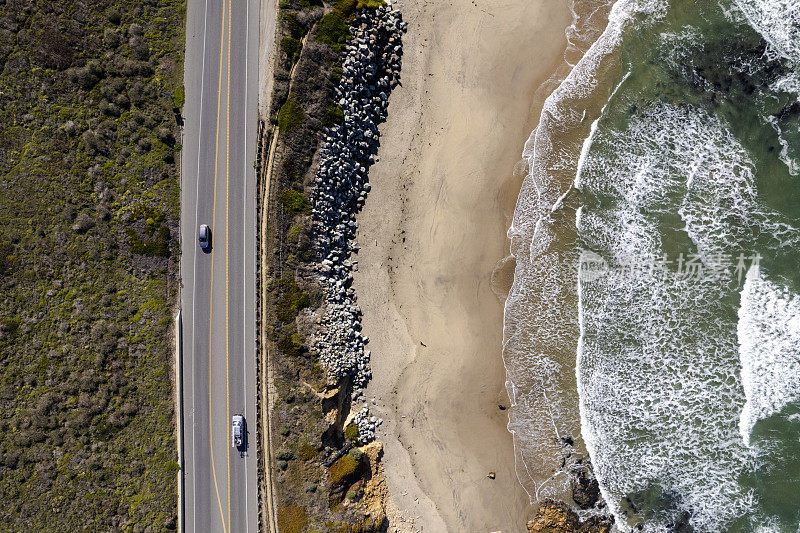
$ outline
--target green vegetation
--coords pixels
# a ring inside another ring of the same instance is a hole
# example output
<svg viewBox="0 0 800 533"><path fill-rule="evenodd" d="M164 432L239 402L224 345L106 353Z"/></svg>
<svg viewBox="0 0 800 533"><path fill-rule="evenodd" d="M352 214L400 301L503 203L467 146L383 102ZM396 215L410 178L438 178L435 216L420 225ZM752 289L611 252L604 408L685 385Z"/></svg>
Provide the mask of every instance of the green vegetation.
<svg viewBox="0 0 800 533"><path fill-rule="evenodd" d="M173 108L179 110L183 108L185 101L185 91L183 85L182 85L176 89L174 93L172 98L173 104Z"/></svg>
<svg viewBox="0 0 800 533"><path fill-rule="evenodd" d="M284 37L281 41L281 47L284 52L289 57L292 62L295 62L299 58L300 52L302 48L302 44L301 40L296 38L290 37Z"/></svg>
<svg viewBox="0 0 800 533"><path fill-rule="evenodd" d="M356 11L360 9L374 9L386 5L385 0L335 0L333 7L334 11L341 13L345 18L349 18Z"/></svg>
<svg viewBox="0 0 800 533"><path fill-rule="evenodd" d="M171 233L169 228L165 225L166 215L159 210L146 206L140 206L133 211L136 218L131 219L129 225L143 221L144 226L143 233L148 240L144 240L139 232L132 227L126 227L125 229L130 247L132 253L147 256L169 257L171 252L170 247ZM81 223L80 216L78 221L74 227L88 226L86 223Z"/></svg>
<svg viewBox="0 0 800 533"><path fill-rule="evenodd" d="M278 342L278 347L286 354L292 356L299 356L306 350L305 341L302 335L297 332L284 334Z"/></svg>
<svg viewBox="0 0 800 533"><path fill-rule="evenodd" d="M309 445L305 445L301 447L299 454L299 458L305 461L310 461L317 457L319 451L313 446Z"/></svg>
<svg viewBox="0 0 800 533"><path fill-rule="evenodd" d="M294 215L303 214L309 212L312 207L302 192L292 189L286 189L281 195L281 202L289 214Z"/></svg>
<svg viewBox="0 0 800 533"><path fill-rule="evenodd" d="M286 12L283 16L283 20L287 30L292 37L299 40L306 34L306 30L300 22L296 14L291 12Z"/></svg>
<svg viewBox="0 0 800 533"><path fill-rule="evenodd" d="M291 227L287 233L287 240L292 243L296 243L298 241L299 237L303 230L303 224L296 224Z"/></svg>
<svg viewBox="0 0 800 533"><path fill-rule="evenodd" d="M358 0L358 9L366 8L371 9L375 9L379 7L385 6L386 4L385 0Z"/></svg>
<svg viewBox="0 0 800 533"><path fill-rule="evenodd" d="M7 531L167 531L176 529L177 488L172 371L172 313L179 285L176 240L178 235L180 131L175 109L183 105L184 0L67 2L40 0L33 2L0 2L0 274L0 495L0 525Z"/></svg>
<svg viewBox="0 0 800 533"><path fill-rule="evenodd" d="M299 3L302 8L308 10L312 9L316 7L322 7L323 5L322 0L299 0Z"/></svg>
<svg viewBox="0 0 800 533"><path fill-rule="evenodd" d="M326 127L329 127L341 123L344 119L344 114L343 110L340 105L336 104L331 104L326 110L325 116L323 122Z"/></svg>
<svg viewBox="0 0 800 533"><path fill-rule="evenodd" d="M288 323L294 320L300 309L307 307L310 303L310 299L308 295L299 288L293 276L289 275L281 279L279 283L279 288L281 292L281 296L278 301L276 310L279 318L283 323Z"/></svg>
<svg viewBox="0 0 800 533"><path fill-rule="evenodd" d="M282 132L288 132L300 126L305 118L305 114L302 108L293 100L289 100L284 103L279 112L278 125Z"/></svg>
<svg viewBox="0 0 800 533"><path fill-rule="evenodd" d="M344 455L340 458L329 467L328 476L329 481L333 486L346 478L354 474L359 465L359 462L349 455Z"/></svg>
<svg viewBox="0 0 800 533"><path fill-rule="evenodd" d="M347 21L343 15L337 11L325 15L319 22L317 27L316 36L318 41L328 45L337 50L343 49L349 36L349 30Z"/></svg>
<svg viewBox="0 0 800 533"><path fill-rule="evenodd" d="M338 12L342 14L347 17L353 14L358 6L359 0L335 0L333 6L333 10Z"/></svg>
<svg viewBox="0 0 800 533"><path fill-rule="evenodd" d="M352 442L357 442L359 434L358 427L354 422L352 422L346 426L344 432L346 439Z"/></svg>
<svg viewBox="0 0 800 533"><path fill-rule="evenodd" d="M170 233L169 229L165 226L161 226L156 234L153 240L144 241L133 229L125 228L128 235L128 240L132 253L148 256L152 256L169 257L170 253L169 247Z"/></svg>
<svg viewBox="0 0 800 533"><path fill-rule="evenodd" d="M303 533L303 532L308 524L308 517L304 508L296 505L290 505L292 506L283 507L278 510L278 528L281 533Z"/></svg>
<svg viewBox="0 0 800 533"><path fill-rule="evenodd" d="M387 524L380 518L368 518L353 524L339 521L335 522L330 520L325 522L325 525L329 533L357 533L386 531Z"/></svg>
<svg viewBox="0 0 800 533"><path fill-rule="evenodd" d="M361 462L362 458L364 457L364 453L362 449L358 447L353 447L348 451L348 455L353 458L356 462Z"/></svg>

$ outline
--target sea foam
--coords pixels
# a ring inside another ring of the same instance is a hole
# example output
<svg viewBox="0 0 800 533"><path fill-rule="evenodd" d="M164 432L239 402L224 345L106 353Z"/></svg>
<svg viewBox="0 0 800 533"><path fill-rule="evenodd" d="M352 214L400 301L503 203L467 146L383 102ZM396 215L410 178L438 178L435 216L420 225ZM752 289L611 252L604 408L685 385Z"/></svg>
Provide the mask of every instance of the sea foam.
<svg viewBox="0 0 800 533"><path fill-rule="evenodd" d="M739 351L742 369L742 380L746 401L740 417L740 433L745 444L750 446L753 429L757 422L779 413L788 403L800 401L800 296L766 279L760 268L751 267L747 274L741 297L738 328Z"/></svg>
<svg viewBox="0 0 800 533"><path fill-rule="evenodd" d="M599 19L609 11L610 0L590 0L581 3L575 23L568 33L571 45L593 43L544 103L538 126L526 144L523 156L529 170L519 195L513 222L508 232L516 264L514 281L505 305L503 354L507 377L507 389L512 402L508 428L514 436L518 478L534 501L561 494L569 488L568 470L583 447L574 369L578 335L576 263L578 256L569 242L569 229L562 233L562 225L571 221L562 214L576 208L568 202L568 192L573 183L583 140L576 132L581 131L588 110L596 117L599 113L595 91L599 81L619 66L610 53L618 46L621 32L633 15L639 13L663 14L664 2L638 2L623 0L616 3L608 16L608 25L598 40L596 31L581 32L579 25ZM583 40L574 38L577 32L588 37ZM564 445L574 439L574 447Z"/></svg>
<svg viewBox="0 0 800 533"><path fill-rule="evenodd" d="M599 479L609 494L611 508L621 517L620 498L657 491L654 497L674 500L644 525L646 531L660 531L685 513L697 531L715 531L720 525L752 512L756 500L752 491L740 485L737 479L752 466L753 457L738 437L736 419L745 400L739 378L735 320L725 320L724 302L731 292L730 280L711 276L684 278L669 272L658 275L612 267L604 277L579 285L582 324L577 373L584 435ZM661 230L678 197L683 228L708 268L716 253L740 242L740 221L755 209L751 161L721 121L698 108L661 105L634 118L622 132L599 127L578 186L587 193L617 199L601 208L584 210L578 230L586 245L618 265L665 254Z"/></svg>
<svg viewBox="0 0 800 533"><path fill-rule="evenodd" d="M666 3L619 0L611 11L606 29L546 101L539 123L522 154L531 170L522 187L509 236L517 263L514 282L506 304L503 350L513 407L509 427L515 438L518 476L535 500L546 496L566 481L560 438L568 434L588 450L604 497L622 530L635 526L624 500L634 500L648 521L640 523L645 531L665 531L685 521L696 531L720 531L731 525L751 531L779 523L760 511L758 491L747 480L759 468L761 457L747 443L755 422L788 398L783 392L757 382L769 381L772 363L784 364L759 353L760 340L753 340L752 355L743 348L741 329L767 311L745 311L748 320L736 319L751 299L757 308L766 296L751 295L753 281L740 295L739 266L719 259L737 253L753 254L755 243L773 250L790 249L800 242L796 227L760 202L753 156L733 132L732 125L715 114L713 105L655 103L662 97L634 99L622 84L627 74L618 54L626 31L634 25L639 37L666 12ZM678 250L697 255L705 275L677 276L675 265L655 273L623 267ZM677 54L693 54L701 34L687 27L660 36L668 63L682 63ZM604 275L581 276L580 249L608 261ZM793 29L768 28L770 47L784 46L788 56L795 43L781 44L779 36ZM619 88L623 104L606 111ZM571 386L578 388L578 421Z"/></svg>
<svg viewBox="0 0 800 533"><path fill-rule="evenodd" d="M796 0L735 0L736 4L753 28L760 33L771 48L773 52L794 62L800 62L800 1Z"/></svg>

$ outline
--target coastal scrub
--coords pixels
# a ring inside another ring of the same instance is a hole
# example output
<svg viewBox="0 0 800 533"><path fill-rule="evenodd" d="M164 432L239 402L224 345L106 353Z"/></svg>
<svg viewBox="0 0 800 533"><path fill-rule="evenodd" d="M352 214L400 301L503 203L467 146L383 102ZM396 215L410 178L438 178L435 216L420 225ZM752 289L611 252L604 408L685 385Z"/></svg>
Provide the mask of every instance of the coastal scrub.
<svg viewBox="0 0 800 533"><path fill-rule="evenodd" d="M185 4L184 0L66 2L44 0L0 2L0 219L0 495L0 523L5 531L175 530L177 526L176 454L173 373L172 316L178 288L180 110L184 103L183 70Z"/></svg>
<svg viewBox="0 0 800 533"><path fill-rule="evenodd" d="M318 41L328 45L335 49L339 50L343 49L349 35L348 25L343 15L335 11L326 15L319 21L317 32L317 37Z"/></svg>
<svg viewBox="0 0 800 533"><path fill-rule="evenodd" d="M288 132L300 126L305 117L305 113L302 108L293 100L289 100L284 103L279 112L278 123L279 128L284 132ZM293 49L288 50L284 49L289 56L289 52L295 53ZM296 51L299 56L299 48Z"/></svg>
<svg viewBox="0 0 800 533"><path fill-rule="evenodd" d="M283 533L302 533L308 524L308 517L304 508L296 505L289 506L278 509L278 524L279 530Z"/></svg>

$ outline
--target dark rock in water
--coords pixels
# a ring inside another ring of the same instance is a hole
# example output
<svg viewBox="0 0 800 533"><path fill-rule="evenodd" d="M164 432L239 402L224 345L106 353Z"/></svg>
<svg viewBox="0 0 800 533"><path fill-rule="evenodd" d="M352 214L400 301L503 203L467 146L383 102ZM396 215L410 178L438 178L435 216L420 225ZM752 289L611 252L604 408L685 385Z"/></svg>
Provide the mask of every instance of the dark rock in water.
<svg viewBox="0 0 800 533"><path fill-rule="evenodd" d="M583 509L593 508L600 499L600 491L598 482L590 472L582 471L572 480L572 495L573 499L578 506Z"/></svg>
<svg viewBox="0 0 800 533"><path fill-rule="evenodd" d="M545 499L541 504L534 519L527 522L527 532L532 533L610 533L613 523L613 518L601 517L593 517L585 521L581 521L577 514L564 503L549 499Z"/></svg>

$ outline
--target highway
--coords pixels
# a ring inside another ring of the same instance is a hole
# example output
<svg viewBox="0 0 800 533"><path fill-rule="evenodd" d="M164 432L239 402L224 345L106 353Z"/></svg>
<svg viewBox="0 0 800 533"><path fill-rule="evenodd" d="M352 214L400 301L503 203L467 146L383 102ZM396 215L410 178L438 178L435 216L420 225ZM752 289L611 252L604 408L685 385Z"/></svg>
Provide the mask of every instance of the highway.
<svg viewBox="0 0 800 533"><path fill-rule="evenodd" d="M262 2L258 0L190 0L188 4L184 77L185 93L183 143L181 166L181 274L182 278L181 305L183 321L183 488L182 524L184 531L257 532L256 383L255 340L255 210L256 178L253 164L256 154L258 79L259 15ZM230 423L233 414L243 414L247 422L246 447L244 454L231 446ZM197 246L198 225L207 223L212 229L213 252L206 253Z"/></svg>

